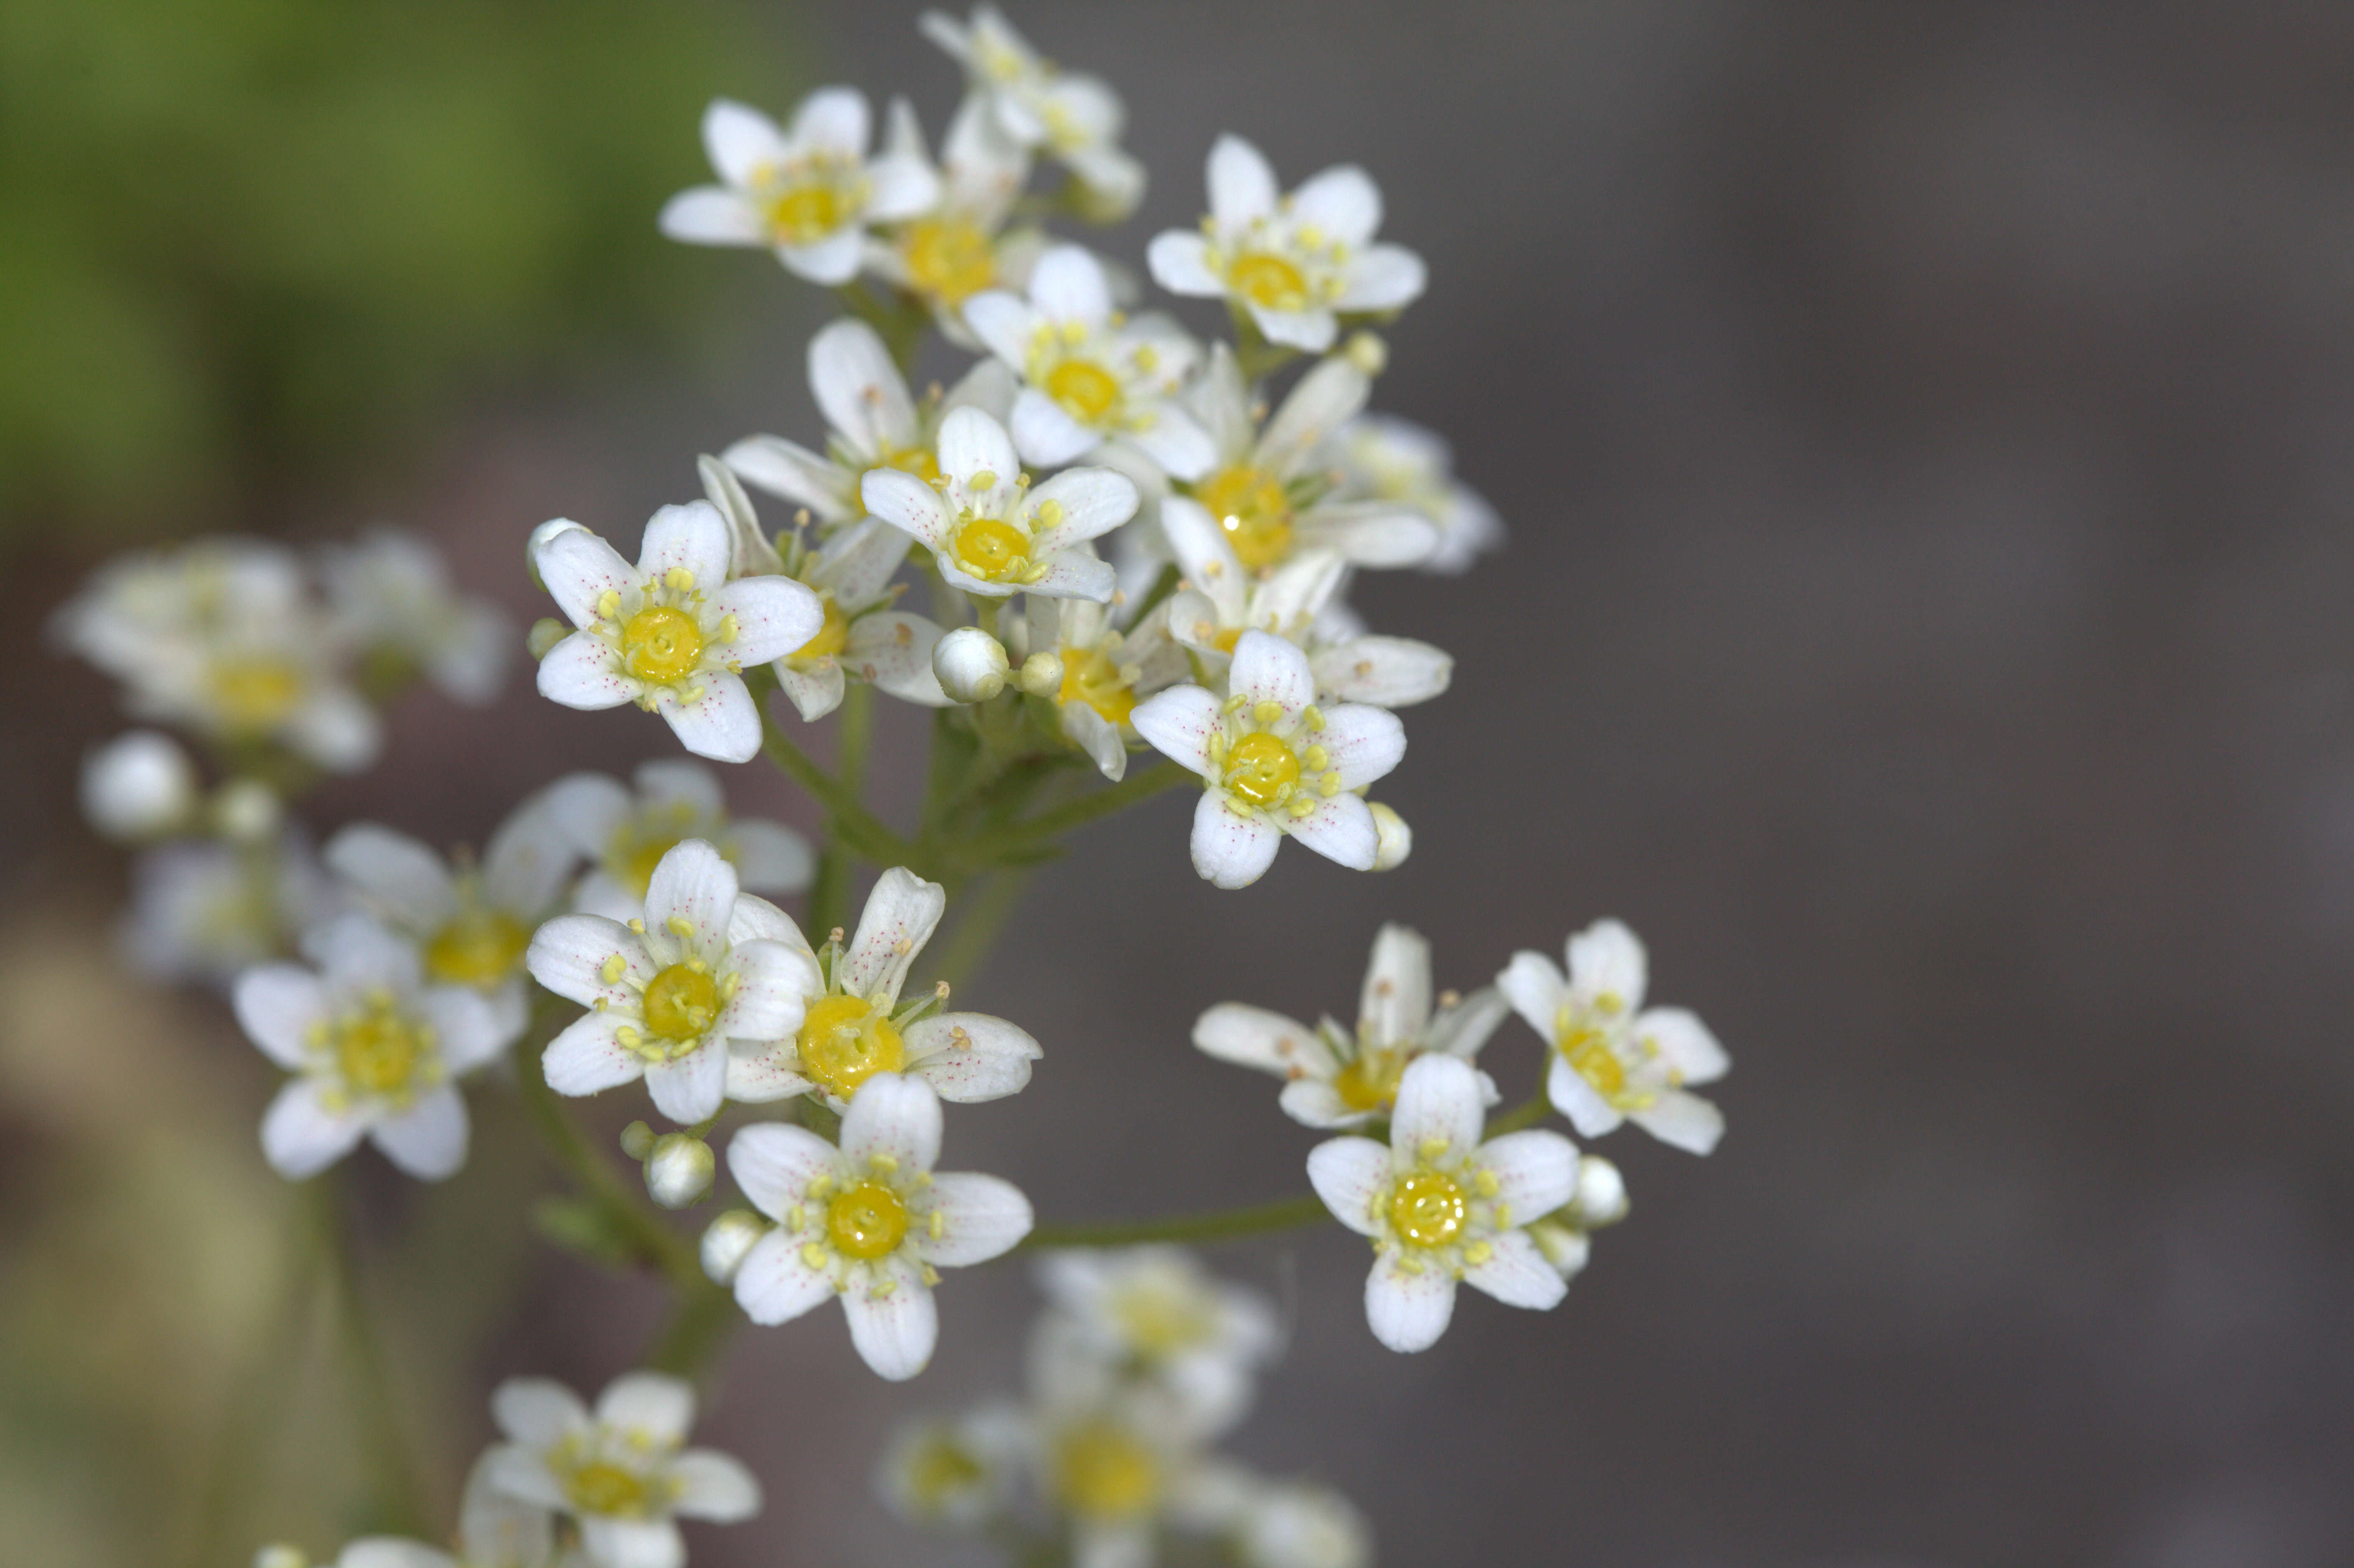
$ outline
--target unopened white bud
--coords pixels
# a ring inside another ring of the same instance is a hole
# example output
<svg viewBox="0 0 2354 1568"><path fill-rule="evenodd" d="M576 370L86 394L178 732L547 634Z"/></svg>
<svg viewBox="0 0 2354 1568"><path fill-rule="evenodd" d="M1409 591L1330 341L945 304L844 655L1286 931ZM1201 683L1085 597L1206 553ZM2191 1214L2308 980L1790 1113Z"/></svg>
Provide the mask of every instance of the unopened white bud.
<svg viewBox="0 0 2354 1568"><path fill-rule="evenodd" d="M1585 1231L1548 1219L1528 1225L1526 1234L1547 1263L1563 1279L1567 1280L1584 1270L1590 1257L1591 1243Z"/></svg>
<svg viewBox="0 0 2354 1568"><path fill-rule="evenodd" d="M219 835L234 842L255 843L276 835L283 821L283 804L277 792L262 781L249 778L231 780L216 792L211 804L212 817Z"/></svg>
<svg viewBox="0 0 2354 1568"><path fill-rule="evenodd" d="M310 1568L307 1554L299 1548L284 1543L274 1543L261 1548L253 1558L253 1568Z"/></svg>
<svg viewBox="0 0 2354 1568"><path fill-rule="evenodd" d="M1614 1163L1604 1158L1587 1156L1581 1158L1573 1205L1582 1224L1594 1228L1615 1224L1626 1217L1629 1204L1622 1175Z"/></svg>
<svg viewBox="0 0 2354 1568"><path fill-rule="evenodd" d="M1385 368L1388 354L1385 341L1373 332L1361 330L1352 334L1344 344L1341 352L1350 363L1369 377L1380 376Z"/></svg>
<svg viewBox="0 0 2354 1568"><path fill-rule="evenodd" d="M530 656L535 661L544 659L552 649L572 632L573 628L558 619L544 617L536 620L527 631L526 645Z"/></svg>
<svg viewBox="0 0 2354 1568"><path fill-rule="evenodd" d="M681 1132L673 1132L656 1139L643 1167L648 1192L656 1202L669 1209L683 1209L697 1202L710 1189L716 1171L716 1160L710 1146L701 1139Z"/></svg>
<svg viewBox="0 0 2354 1568"><path fill-rule="evenodd" d="M562 534L572 531L587 531L583 525L566 518L556 518L542 524L533 530L526 546L526 566L534 585L545 588L538 563L541 552L546 546Z"/></svg>
<svg viewBox="0 0 2354 1568"><path fill-rule="evenodd" d="M1378 872L1390 870L1404 863L1411 853L1413 837L1411 828L1394 810L1380 802L1368 802L1377 831L1377 847L1373 869Z"/></svg>
<svg viewBox="0 0 2354 1568"><path fill-rule="evenodd" d="M197 784L194 766L179 745L162 733L145 730L128 732L86 757L81 781L81 801L86 816L96 830L109 838L129 841L153 837L173 829L186 818L193 807Z"/></svg>
<svg viewBox="0 0 2354 1568"><path fill-rule="evenodd" d="M1003 691L1009 670L1009 659L1005 648L996 638L977 627L961 627L949 632L937 643L932 655L932 669L944 692L955 702L970 704L988 701Z"/></svg>
<svg viewBox="0 0 2354 1568"><path fill-rule="evenodd" d="M1055 652L1042 652L1031 655L1021 667L1020 683L1023 690L1032 695L1052 699L1059 695L1066 674L1064 662Z"/></svg>
<svg viewBox="0 0 2354 1568"><path fill-rule="evenodd" d="M655 1144L656 1135L646 1122L642 1119L628 1123L620 1134L619 1142L622 1152L631 1160L643 1161L650 1158Z"/></svg>
<svg viewBox="0 0 2354 1568"><path fill-rule="evenodd" d="M770 1230L769 1224L749 1210L733 1209L720 1213L705 1230L700 1245L700 1261L705 1275L722 1287L731 1285L747 1255Z"/></svg>

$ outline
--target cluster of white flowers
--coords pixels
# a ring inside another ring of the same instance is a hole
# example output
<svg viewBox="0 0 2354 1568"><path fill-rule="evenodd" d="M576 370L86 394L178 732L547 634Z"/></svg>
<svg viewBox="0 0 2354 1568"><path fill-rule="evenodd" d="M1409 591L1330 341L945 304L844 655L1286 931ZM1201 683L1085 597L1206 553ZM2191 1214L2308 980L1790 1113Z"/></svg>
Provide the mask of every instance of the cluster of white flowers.
<svg viewBox="0 0 2354 1568"><path fill-rule="evenodd" d="M1118 1251L1048 1254L1035 1272L1049 1304L1032 1330L1024 1398L987 1401L954 1417L920 1416L899 1427L876 1470L877 1492L909 1524L944 1533L1013 1541L1076 1568L1150 1568L1174 1542L1196 1542L1251 1568L1361 1568L1372 1561L1371 1529L1347 1499L1316 1483L1264 1477L1213 1447L1246 1417L1258 1378L1280 1347L1273 1306L1257 1292L1213 1277L1190 1252L1150 1245Z"/></svg>

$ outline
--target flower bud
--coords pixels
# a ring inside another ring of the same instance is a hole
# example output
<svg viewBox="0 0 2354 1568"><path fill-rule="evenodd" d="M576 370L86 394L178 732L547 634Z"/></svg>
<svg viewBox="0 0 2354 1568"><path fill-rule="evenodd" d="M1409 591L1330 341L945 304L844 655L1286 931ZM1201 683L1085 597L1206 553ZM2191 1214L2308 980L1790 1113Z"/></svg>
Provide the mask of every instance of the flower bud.
<svg viewBox="0 0 2354 1568"><path fill-rule="evenodd" d="M1581 1222L1591 1228L1616 1224L1628 1214L1629 1204L1621 1173L1612 1161L1598 1157L1587 1156L1581 1158L1573 1205Z"/></svg>
<svg viewBox="0 0 2354 1568"><path fill-rule="evenodd" d="M1407 859L1412 850L1412 829L1392 808L1377 801L1368 803L1376 827L1377 847L1373 869L1379 872L1394 869Z"/></svg>
<svg viewBox="0 0 2354 1568"><path fill-rule="evenodd" d="M87 820L104 836L121 841L144 839L167 832L186 819L193 808L196 786L195 769L185 751L171 738L155 731L131 731L89 755L84 763L80 799Z"/></svg>
<svg viewBox="0 0 2354 1568"><path fill-rule="evenodd" d="M643 1161L650 1158L655 1145L656 1136L649 1125L642 1119L631 1121L620 1132L619 1139L620 1150L629 1159Z"/></svg>
<svg viewBox="0 0 2354 1568"><path fill-rule="evenodd" d="M1380 376L1385 369L1388 353L1384 340L1370 331L1361 330L1349 336L1341 352L1353 366L1369 377Z"/></svg>
<svg viewBox="0 0 2354 1568"><path fill-rule="evenodd" d="M569 531L586 531L583 525L566 518L556 518L542 524L533 530L526 546L526 564L528 572L535 586L545 588L538 564L538 558L543 548L559 535Z"/></svg>
<svg viewBox="0 0 2354 1568"><path fill-rule="evenodd" d="M932 669L944 692L955 702L970 704L989 701L1003 690L1009 670L1009 658L999 640L977 627L962 627L948 632L935 647L932 656Z"/></svg>
<svg viewBox="0 0 2354 1568"><path fill-rule="evenodd" d="M1023 689L1031 695L1051 699L1059 696L1066 674L1064 662L1054 652L1043 652L1030 655L1022 667L1019 682Z"/></svg>
<svg viewBox="0 0 2354 1568"><path fill-rule="evenodd" d="M769 1225L754 1212L733 1208L719 1214L705 1230L700 1247L701 1265L706 1276L722 1287L730 1285L750 1249L769 1232Z"/></svg>
<svg viewBox="0 0 2354 1568"><path fill-rule="evenodd" d="M1525 1232L1547 1264L1564 1280L1572 1278L1585 1267L1590 1257L1591 1243L1585 1231L1548 1219L1530 1224Z"/></svg>
<svg viewBox="0 0 2354 1568"><path fill-rule="evenodd" d="M307 1554L299 1548L286 1543L276 1543L262 1547L253 1558L253 1568L310 1568Z"/></svg>
<svg viewBox="0 0 2354 1568"><path fill-rule="evenodd" d="M544 659L556 644L570 634L573 629L561 620L544 617L535 621L528 630L526 638L526 648L534 661Z"/></svg>
<svg viewBox="0 0 2354 1568"><path fill-rule="evenodd" d="M716 1171L716 1160L708 1143L687 1133L673 1132L656 1139L643 1169L649 1194L664 1208L682 1209L694 1204L710 1190Z"/></svg>
<svg viewBox="0 0 2354 1568"><path fill-rule="evenodd" d="M283 820L283 803L275 790L260 780L248 778L231 780L216 792L210 806L215 825L222 837L234 842L254 843L276 835Z"/></svg>

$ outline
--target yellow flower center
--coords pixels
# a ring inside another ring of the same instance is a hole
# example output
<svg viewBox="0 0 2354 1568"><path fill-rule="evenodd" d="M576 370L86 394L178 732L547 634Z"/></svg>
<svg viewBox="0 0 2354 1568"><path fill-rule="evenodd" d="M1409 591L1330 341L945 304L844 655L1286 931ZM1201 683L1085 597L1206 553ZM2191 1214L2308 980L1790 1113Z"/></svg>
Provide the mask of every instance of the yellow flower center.
<svg viewBox="0 0 2354 1568"><path fill-rule="evenodd" d="M1060 702L1083 702L1113 726L1125 725L1138 702L1131 684L1123 677L1117 661L1099 649L1063 649L1065 675L1059 693Z"/></svg>
<svg viewBox="0 0 2354 1568"><path fill-rule="evenodd" d="M839 653L846 645L848 620L833 598L829 592L822 597L823 620L818 631L791 655L794 659L813 660Z"/></svg>
<svg viewBox="0 0 2354 1568"><path fill-rule="evenodd" d="M477 906L465 909L433 936L425 950L426 969L435 981L487 989L505 980L514 969L528 945L530 934L519 921L500 911Z"/></svg>
<svg viewBox="0 0 2354 1568"><path fill-rule="evenodd" d="M955 552L960 566L971 576L985 581L1002 581L1010 577L1026 559L1031 542L1021 530L1000 519L976 516L962 525L955 537Z"/></svg>
<svg viewBox="0 0 2354 1568"><path fill-rule="evenodd" d="M693 617L679 609L655 605L638 611L624 624L621 633L621 649L628 672L640 680L659 683L673 683L693 673L701 663L704 645L703 634Z"/></svg>
<svg viewBox="0 0 2354 1568"><path fill-rule="evenodd" d="M1363 1053L1347 1063L1335 1076L1332 1086L1344 1105L1353 1111L1369 1113L1393 1107L1405 1060L1404 1053L1373 1051Z"/></svg>
<svg viewBox="0 0 2354 1568"><path fill-rule="evenodd" d="M809 1005L798 1043L803 1073L837 1099L850 1099L866 1079L879 1072L898 1072L904 1064L903 1039L886 1013L861 998L847 995L825 997Z"/></svg>
<svg viewBox="0 0 2354 1568"><path fill-rule="evenodd" d="M571 1470L564 1478L565 1493L580 1514L642 1519L650 1511L651 1489L642 1477L620 1466L599 1460L582 1465Z"/></svg>
<svg viewBox="0 0 2354 1568"><path fill-rule="evenodd" d="M1055 1447L1055 1487L1061 1502L1073 1512L1098 1520L1125 1520L1149 1514L1160 1498L1162 1482L1156 1456L1134 1436L1109 1422L1083 1424L1064 1434Z"/></svg>
<svg viewBox="0 0 2354 1568"><path fill-rule="evenodd" d="M1113 375L1094 361L1074 358L1059 363L1045 377L1044 391L1075 418L1087 425L1101 421L1119 397L1119 386Z"/></svg>
<svg viewBox="0 0 2354 1568"><path fill-rule="evenodd" d="M1283 486L1273 473L1242 463L1222 471L1197 489L1196 498L1220 524L1236 555L1245 566L1256 569L1279 563L1289 549L1293 534L1293 513Z"/></svg>
<svg viewBox="0 0 2354 1568"><path fill-rule="evenodd" d="M903 1201L891 1189L877 1181L866 1181L846 1188L830 1200L826 1215L826 1230L835 1251L866 1262L880 1258L898 1249L907 1234L910 1221Z"/></svg>
<svg viewBox="0 0 2354 1568"><path fill-rule="evenodd" d="M223 721L231 728L251 730L269 728L285 718L298 705L303 692L303 673L291 660L260 657L223 660L213 666L210 682L214 701Z"/></svg>
<svg viewBox="0 0 2354 1568"><path fill-rule="evenodd" d="M1236 257L1229 268L1228 280L1231 288L1265 310L1296 313L1309 304L1306 279L1297 266L1284 258L1267 252L1247 252Z"/></svg>
<svg viewBox="0 0 2354 1568"><path fill-rule="evenodd" d="M881 466L909 473L925 480L928 483L936 482L941 478L935 451L931 448L918 446L904 449L888 455Z"/></svg>
<svg viewBox="0 0 2354 1568"><path fill-rule="evenodd" d="M957 218L925 218L909 226L902 241L902 253L907 272L916 291L952 308L995 281L996 260L989 237L970 222Z"/></svg>
<svg viewBox="0 0 2354 1568"><path fill-rule="evenodd" d="M665 1040L683 1041L698 1039L709 1029L719 1009L718 986L709 969L697 959L670 966L660 972L645 990L643 1010L647 1031Z"/></svg>
<svg viewBox="0 0 2354 1568"><path fill-rule="evenodd" d="M678 842L681 835L631 823L618 831L604 860L608 873L642 899L650 886L651 877L663 857Z"/></svg>
<svg viewBox="0 0 2354 1568"><path fill-rule="evenodd" d="M1613 1107L1622 1111L1644 1109L1656 1102L1657 1096L1629 1083L1627 1064L1615 1049L1608 1031L1579 1017L1565 1008L1556 1022L1556 1047L1569 1065Z"/></svg>
<svg viewBox="0 0 2354 1568"><path fill-rule="evenodd" d="M388 999L371 1001L333 1027L332 1044L340 1075L348 1086L374 1096L398 1097L413 1087L432 1044L429 1028L410 1022L396 1011Z"/></svg>
<svg viewBox="0 0 2354 1568"><path fill-rule="evenodd" d="M1257 731L1237 741L1229 750L1224 781L1225 789L1255 807L1269 809L1285 800L1301 775L1299 758L1285 741L1271 734Z"/></svg>
<svg viewBox="0 0 2354 1568"><path fill-rule="evenodd" d="M1209 641L1212 646L1230 655L1234 652L1244 629L1239 626L1218 630Z"/></svg>
<svg viewBox="0 0 2354 1568"><path fill-rule="evenodd" d="M771 228L779 242L790 245L808 245L822 239L840 227L846 217L846 206L839 190L829 182L814 181L788 186L769 200L768 212Z"/></svg>
<svg viewBox="0 0 2354 1568"><path fill-rule="evenodd" d="M1389 1202L1391 1224L1402 1239L1416 1246L1435 1247L1449 1243L1463 1227L1467 1206L1463 1189L1454 1179L1439 1171L1422 1170L1396 1183Z"/></svg>
<svg viewBox="0 0 2354 1568"><path fill-rule="evenodd" d="M949 1498L983 1481L986 1473L983 1466L971 1454L944 1436L927 1442L910 1459L907 1482L917 1506L927 1511L938 1510Z"/></svg>
<svg viewBox="0 0 2354 1568"><path fill-rule="evenodd" d="M1125 1290L1115 1297L1110 1305L1114 1319L1138 1352L1150 1359L1163 1359L1211 1339L1215 1329L1213 1315L1196 1296L1165 1287L1144 1287Z"/></svg>

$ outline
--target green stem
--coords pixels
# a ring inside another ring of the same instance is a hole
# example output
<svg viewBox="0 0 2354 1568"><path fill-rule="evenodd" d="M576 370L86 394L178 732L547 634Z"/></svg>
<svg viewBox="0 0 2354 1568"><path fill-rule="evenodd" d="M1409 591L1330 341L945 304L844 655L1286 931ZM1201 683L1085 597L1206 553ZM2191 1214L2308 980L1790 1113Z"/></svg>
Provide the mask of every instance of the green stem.
<svg viewBox="0 0 2354 1568"><path fill-rule="evenodd" d="M1537 1094L1496 1119L1488 1123L1482 1135L1483 1139L1490 1139L1533 1127L1544 1118L1551 1107L1547 1096L1541 1089Z"/></svg>
<svg viewBox="0 0 2354 1568"><path fill-rule="evenodd" d="M791 743L765 707L763 713L764 749L772 761L825 807L832 819L832 833L863 857L881 866L902 863L907 855L907 844L861 804L857 796Z"/></svg>
<svg viewBox="0 0 2354 1568"><path fill-rule="evenodd" d="M1008 851L1021 851L1120 810L1197 777L1193 771L1176 761L1167 761L1131 774L1115 784L979 839L965 846L961 857L979 865L991 863Z"/></svg>
<svg viewBox="0 0 2354 1568"><path fill-rule="evenodd" d="M655 1268L681 1290L705 1284L696 1247L660 1220L632 1187L591 1150L546 1082L538 1048L527 1043L515 1067L525 1111L546 1152L601 1214L614 1234L626 1243L640 1261Z"/></svg>
<svg viewBox="0 0 2354 1568"><path fill-rule="evenodd" d="M422 1489L402 1433L402 1424L383 1346L376 1332L363 1278L357 1241L340 1199L340 1175L313 1181L317 1192L315 1221L323 1229L332 1266L339 1340L357 1419L375 1477L375 1513L384 1532L414 1535L423 1531L426 1516Z"/></svg>
<svg viewBox="0 0 2354 1568"><path fill-rule="evenodd" d="M1308 1225L1329 1216L1322 1200L1311 1192L1241 1208L1137 1222L1040 1226L1020 1244L1022 1249L1118 1247L1156 1242L1203 1243L1234 1239Z"/></svg>
<svg viewBox="0 0 2354 1568"><path fill-rule="evenodd" d="M821 943L831 930L845 923L850 904L852 866L842 812L834 813L811 889L808 907L809 922ZM863 811L859 800L872 730L872 692L864 683L854 683L843 696L837 732L836 766L831 779L843 800ZM790 747L779 732L779 744Z"/></svg>
<svg viewBox="0 0 2354 1568"><path fill-rule="evenodd" d="M935 978L960 991L993 945L997 936L1019 901L1031 874L1024 868L1009 868L991 874L980 894L964 905L963 911L942 956Z"/></svg>
<svg viewBox="0 0 2354 1568"><path fill-rule="evenodd" d="M710 1368L743 1319L731 1294L704 1278L691 1287L678 1286L673 1309L643 1361L648 1368L695 1380Z"/></svg>

